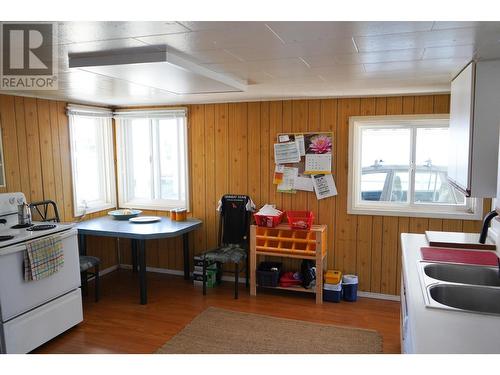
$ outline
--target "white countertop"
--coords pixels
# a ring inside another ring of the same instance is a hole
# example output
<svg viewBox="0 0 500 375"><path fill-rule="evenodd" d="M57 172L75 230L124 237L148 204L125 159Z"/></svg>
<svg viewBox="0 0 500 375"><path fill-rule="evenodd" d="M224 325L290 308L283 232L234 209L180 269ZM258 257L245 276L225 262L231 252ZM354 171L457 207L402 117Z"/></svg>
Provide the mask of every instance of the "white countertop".
<svg viewBox="0 0 500 375"><path fill-rule="evenodd" d="M405 278L408 315L409 348L411 353L500 353L500 316L490 315L448 310L426 307L418 273L418 263L421 259L420 248L428 245L425 235L421 234L411 234L401 233L402 248L403 276Z"/></svg>

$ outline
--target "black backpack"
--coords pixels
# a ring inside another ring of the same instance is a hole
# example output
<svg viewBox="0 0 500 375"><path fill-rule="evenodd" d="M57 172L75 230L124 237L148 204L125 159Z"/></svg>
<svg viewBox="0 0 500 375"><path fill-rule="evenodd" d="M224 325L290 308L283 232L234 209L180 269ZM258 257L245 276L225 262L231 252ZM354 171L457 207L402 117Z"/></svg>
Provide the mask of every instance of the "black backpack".
<svg viewBox="0 0 500 375"><path fill-rule="evenodd" d="M309 260L302 260L301 264L302 286L307 289L311 288L313 286L311 285L316 279L316 271L315 264L313 261Z"/></svg>

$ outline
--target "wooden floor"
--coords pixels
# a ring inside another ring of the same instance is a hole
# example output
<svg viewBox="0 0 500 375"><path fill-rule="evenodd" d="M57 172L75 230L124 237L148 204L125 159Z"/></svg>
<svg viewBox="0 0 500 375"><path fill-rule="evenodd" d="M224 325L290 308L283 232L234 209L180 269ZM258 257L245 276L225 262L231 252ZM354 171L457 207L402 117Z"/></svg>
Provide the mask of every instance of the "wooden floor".
<svg viewBox="0 0 500 375"><path fill-rule="evenodd" d="M98 303L94 303L92 297L93 288L89 289L89 297L84 298L84 322L37 349L34 353L152 353L177 333L203 310L210 306L286 318L377 330L383 336L383 349L385 353L400 353L399 332L399 317L400 311L398 302L361 298L356 303L326 303L317 306L314 301L314 294L276 291L259 291L257 297L250 297L247 290L241 284L239 300L233 300L232 283L226 282L214 289L209 289L207 297L202 296L201 290L180 277L148 272L148 281L149 303L144 306L139 304L137 275L127 270L118 270L102 278L102 298Z"/></svg>

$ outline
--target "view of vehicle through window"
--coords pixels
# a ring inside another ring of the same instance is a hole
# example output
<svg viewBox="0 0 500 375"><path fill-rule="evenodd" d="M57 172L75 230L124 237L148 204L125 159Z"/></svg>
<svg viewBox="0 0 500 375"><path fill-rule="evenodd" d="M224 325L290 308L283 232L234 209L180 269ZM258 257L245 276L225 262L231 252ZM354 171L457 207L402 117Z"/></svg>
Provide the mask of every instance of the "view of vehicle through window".
<svg viewBox="0 0 500 375"><path fill-rule="evenodd" d="M381 127L380 129L370 128L363 129L361 133L361 201L380 201L399 203L459 205L465 205L465 196L447 183L448 145L448 127L423 127L419 128L389 127ZM414 163L414 172L413 177L411 167Z"/></svg>

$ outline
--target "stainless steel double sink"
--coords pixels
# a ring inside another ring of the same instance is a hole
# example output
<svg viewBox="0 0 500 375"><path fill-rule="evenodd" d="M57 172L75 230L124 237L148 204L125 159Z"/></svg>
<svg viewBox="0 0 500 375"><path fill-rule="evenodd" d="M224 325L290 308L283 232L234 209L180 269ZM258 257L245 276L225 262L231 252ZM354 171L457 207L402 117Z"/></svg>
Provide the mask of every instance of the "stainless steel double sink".
<svg viewBox="0 0 500 375"><path fill-rule="evenodd" d="M500 275L498 267L490 267L456 264L419 262L419 275L427 306L437 308L464 311L487 314L495 314L500 315Z"/></svg>

